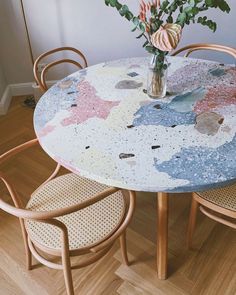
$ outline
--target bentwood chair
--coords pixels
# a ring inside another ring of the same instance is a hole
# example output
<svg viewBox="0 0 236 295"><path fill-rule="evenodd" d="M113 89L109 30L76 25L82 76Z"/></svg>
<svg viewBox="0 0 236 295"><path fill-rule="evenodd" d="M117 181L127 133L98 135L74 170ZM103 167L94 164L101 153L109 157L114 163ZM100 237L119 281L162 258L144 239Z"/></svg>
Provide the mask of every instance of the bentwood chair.
<svg viewBox="0 0 236 295"><path fill-rule="evenodd" d="M196 51L202 50L206 50L222 52L230 55L235 58L236 58L236 49L227 46L214 44L202 43L198 43L194 44L191 44L177 50L173 53L172 52L172 56L175 56L185 51L186 51L186 53L183 57L187 57L192 53Z"/></svg>
<svg viewBox="0 0 236 295"><path fill-rule="evenodd" d="M85 57L82 52L75 48L71 47L61 47L49 51L42 54L37 58L34 64L33 71L36 82L39 86L42 92L43 91L44 92L48 90L48 88L46 82L46 74L48 70L55 66L63 63L67 63L75 65L78 69L82 69L88 66L87 61ZM42 61L42 60L59 52L63 52L66 51L71 53L75 53L76 57L82 62L80 62L74 59L67 59L69 58L63 59L59 59L55 61L49 63L45 65L45 66L40 73L39 69L39 65Z"/></svg>
<svg viewBox="0 0 236 295"><path fill-rule="evenodd" d="M203 192L193 193L191 208L188 228L187 239L187 244L188 248L192 248L192 240L196 223L197 213L199 208L201 212L210 218L216 221L233 228L236 229L236 184L222 188L207 191Z"/></svg>
<svg viewBox="0 0 236 295"><path fill-rule="evenodd" d="M63 270L64 274L66 289L68 295L73 295L74 291L71 270L84 267L96 261L101 258L109 251L116 240L120 237L121 250L124 263L128 266L128 261L126 245L125 231L133 215L135 204L135 193L131 191L124 197L119 189L94 182L71 173L65 174L61 176L57 176L61 166L58 164L55 170L49 178L33 192L26 206L24 206L15 188L6 176L0 171L0 179L6 186L13 202L14 206L7 203L0 198L0 208L5 211L19 218L25 246L27 269L32 270L32 255L41 263L51 268ZM0 156L0 164L21 152L39 144L38 140L34 139L18 146ZM41 253L46 253L52 257L60 259L60 264L45 258ZM72 256L83 256L78 264L72 264Z"/></svg>
<svg viewBox="0 0 236 295"><path fill-rule="evenodd" d="M236 184L230 186L218 189L210 190L209 191L193 193L187 236L187 244L188 248L191 248L193 235L196 223L198 208L200 208L200 211L210 218L221 223L229 226L236 229L236 223L232 220L236 219ZM185 57L188 57L192 53L196 51L203 50L209 50L222 52L228 54L236 59L236 49L227 46L212 44L201 43L197 44L192 44L184 47L174 52L171 56L175 56L180 53L186 51Z"/></svg>

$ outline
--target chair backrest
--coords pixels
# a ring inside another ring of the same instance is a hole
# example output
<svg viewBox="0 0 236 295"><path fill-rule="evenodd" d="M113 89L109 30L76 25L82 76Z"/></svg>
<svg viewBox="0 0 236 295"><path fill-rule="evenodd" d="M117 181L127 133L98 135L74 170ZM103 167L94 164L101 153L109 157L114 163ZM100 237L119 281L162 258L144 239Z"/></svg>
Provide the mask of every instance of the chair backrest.
<svg viewBox="0 0 236 295"><path fill-rule="evenodd" d="M172 56L175 56L184 51L186 51L186 53L183 57L187 57L193 52L201 50L209 50L214 51L223 52L230 55L236 59L236 49L227 46L214 44L202 43L198 43L194 44L191 44L179 49L172 54Z"/></svg>
<svg viewBox="0 0 236 295"><path fill-rule="evenodd" d="M88 66L87 61L85 57L82 52L75 48L71 47L61 47L49 51L42 54L37 58L34 64L33 71L35 79L41 90L44 92L48 90L45 77L48 70L54 66L59 65L57 64L68 63L73 64L79 68L80 69L82 69ZM65 51L73 52L78 55L79 58L82 59L82 64L79 62L73 59L67 59L69 58L63 59L58 59L55 61L49 63L42 69L41 74L39 70L39 65L42 60L43 59L54 54L60 52L62 52Z"/></svg>

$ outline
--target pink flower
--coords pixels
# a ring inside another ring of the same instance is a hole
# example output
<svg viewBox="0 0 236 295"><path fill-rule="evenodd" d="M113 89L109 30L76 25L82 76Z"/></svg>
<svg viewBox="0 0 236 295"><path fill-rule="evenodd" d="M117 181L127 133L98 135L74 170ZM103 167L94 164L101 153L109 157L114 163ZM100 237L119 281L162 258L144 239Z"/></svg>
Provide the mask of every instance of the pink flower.
<svg viewBox="0 0 236 295"><path fill-rule="evenodd" d="M148 1L146 4L144 0L142 0L140 3L140 11L139 16L140 20L143 20L141 21L146 22L147 16L147 12L150 12L151 11L151 7L159 8L160 6L160 0L156 0Z"/></svg>

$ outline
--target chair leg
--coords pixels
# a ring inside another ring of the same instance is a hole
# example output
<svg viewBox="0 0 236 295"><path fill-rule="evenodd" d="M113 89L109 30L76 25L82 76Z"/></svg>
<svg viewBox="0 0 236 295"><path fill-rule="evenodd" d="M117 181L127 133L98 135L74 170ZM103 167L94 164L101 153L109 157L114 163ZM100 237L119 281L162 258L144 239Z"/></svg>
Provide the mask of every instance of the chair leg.
<svg viewBox="0 0 236 295"><path fill-rule="evenodd" d="M72 276L71 266L69 254L67 251L63 251L62 256L62 262L64 275L65 283L66 288L67 292L68 295L74 295L74 290Z"/></svg>
<svg viewBox="0 0 236 295"><path fill-rule="evenodd" d="M32 268L32 254L29 248L28 243L28 236L25 228L24 221L21 219L20 218L20 222L22 233L24 243L26 258L26 266L27 270L31 270Z"/></svg>
<svg viewBox="0 0 236 295"><path fill-rule="evenodd" d="M32 254L28 246L28 245L27 243L26 250L26 264L27 270L32 270Z"/></svg>
<svg viewBox="0 0 236 295"><path fill-rule="evenodd" d="M191 205L189 221L187 235L187 248L190 249L192 248L192 241L195 227L196 223L197 214L199 205L193 195Z"/></svg>
<svg viewBox="0 0 236 295"><path fill-rule="evenodd" d="M124 231L120 237L119 240L120 240L120 244L122 256L122 260L124 264L128 266L129 264L129 262L127 252L126 236L126 231Z"/></svg>

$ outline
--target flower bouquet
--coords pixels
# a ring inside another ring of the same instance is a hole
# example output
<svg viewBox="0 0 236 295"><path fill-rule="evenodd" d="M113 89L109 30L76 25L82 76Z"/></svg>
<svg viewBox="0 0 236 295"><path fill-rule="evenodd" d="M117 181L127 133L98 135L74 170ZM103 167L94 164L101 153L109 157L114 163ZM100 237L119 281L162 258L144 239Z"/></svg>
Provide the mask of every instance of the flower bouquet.
<svg viewBox="0 0 236 295"><path fill-rule="evenodd" d="M143 46L148 52L152 54L151 62L149 68L147 92L150 97L157 98L163 98L166 94L166 85L168 64L166 58L169 52L176 48L181 38L183 27L192 23L197 23L210 28L214 33L218 24L204 16L204 12L211 8L221 9L221 11L229 13L230 8L225 0L163 0L141 1L138 15L134 15L126 4L122 4L116 0L105 0L106 5L116 8L120 15L134 24L133 32L137 30L141 32L137 37L138 39L143 37L145 40Z"/></svg>

